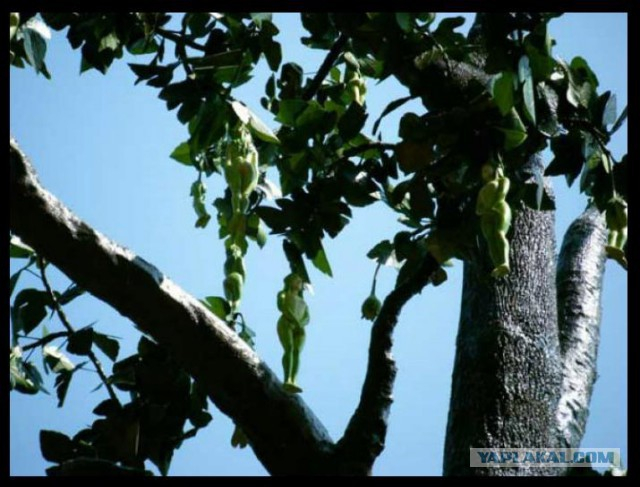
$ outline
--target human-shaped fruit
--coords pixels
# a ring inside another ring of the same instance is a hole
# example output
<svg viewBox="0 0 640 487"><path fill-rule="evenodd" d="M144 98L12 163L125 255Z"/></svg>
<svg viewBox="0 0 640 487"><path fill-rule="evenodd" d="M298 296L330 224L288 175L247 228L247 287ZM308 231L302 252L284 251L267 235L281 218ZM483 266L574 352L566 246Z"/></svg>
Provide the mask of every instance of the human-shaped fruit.
<svg viewBox="0 0 640 487"><path fill-rule="evenodd" d="M354 102L361 106L363 106L365 102L366 88L366 84L359 71L348 66L345 72L345 82L347 86L347 90Z"/></svg>
<svg viewBox="0 0 640 487"><path fill-rule="evenodd" d="M242 294L242 289L244 282L243 276L237 272L232 272L226 276L223 282L223 287L225 296L234 312L239 306Z"/></svg>
<svg viewBox="0 0 640 487"><path fill-rule="evenodd" d="M284 279L284 288L277 295L277 305L281 314L277 324L278 337L284 349L282 361L284 372L284 387L287 391L297 393L303 390L295 383L300 363L300 354L304 345L305 337L305 327L308 323L310 318L308 308L303 298L303 279L293 272Z"/></svg>
<svg viewBox="0 0 640 487"><path fill-rule="evenodd" d="M606 248L607 255L618 262L623 268L627 268L627 261L624 249L627 239L628 214L627 209L627 201L616 195L607 204L605 217L609 233Z"/></svg>
<svg viewBox="0 0 640 487"><path fill-rule="evenodd" d="M476 214L480 215L481 230L488 245L490 255L494 268L491 274L496 278L504 276L510 272L509 259L509 243L506 236L511 224L511 210L506 198L510 185L510 180L504 174L501 167L496 167L488 163L482 166L482 176L485 183L479 192L476 205Z"/></svg>

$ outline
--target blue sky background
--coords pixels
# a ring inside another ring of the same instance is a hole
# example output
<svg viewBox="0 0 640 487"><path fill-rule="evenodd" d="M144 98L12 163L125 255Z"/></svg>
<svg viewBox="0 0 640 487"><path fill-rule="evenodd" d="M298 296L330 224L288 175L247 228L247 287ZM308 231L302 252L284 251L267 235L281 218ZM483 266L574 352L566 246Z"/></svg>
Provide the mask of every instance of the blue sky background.
<svg viewBox="0 0 640 487"><path fill-rule="evenodd" d="M157 89L140 84L134 87L135 77L123 60L116 61L105 77L94 70L79 76L80 57L56 31L48 47L47 64L54 79L49 81L28 70L10 69L10 129L32 161L44 186L97 230L143 257L196 297L222 294L223 241L219 240L214 218L205 230L197 229L188 190L197 173L168 158L171 151L186 138L186 129L157 97ZM315 294L306 298L312 314L298 382L304 387L303 397L335 439L339 439L358 401L366 367L370 323L360 319L360 306L369 291L375 266L365 253L380 240L390 238L402 227L383 205L354 210L353 220L337 239L324 242L335 275L332 280L309 266ZM461 291L461 263L457 261L445 286L429 287L406 306L395 335L394 353L399 367L386 447L375 466L374 475L440 475ZM584 447L622 449L623 462L627 457L627 275L615 262L607 262L603 297L602 334L596 383ZM104 391L90 392L99 382L94 372L76 374L63 409L57 409L55 396L10 394L10 474L15 475L42 475L48 464L40 455L38 439L39 429L53 429L72 435L95 419L90 410L107 395ZM600 80L599 92L610 90L617 95L619 112L627 103L627 14L568 14L550 22L550 32L557 41L555 54L567 60L579 54L586 59ZM276 333L277 312L275 298L289 269L278 237L271 235L264 250L252 245L246 260L248 275L241 309L256 334L257 353L281 376L281 350ZM233 423L212 406L213 422L175 453L170 475L262 475L267 474L250 449L236 450L229 445ZM122 337L120 359L134 353L139 335L130 321L91 296L83 296L67 307L67 315L77 328L97 320L97 330ZM308 50L298 42L305 33L296 14L276 14L285 61L297 61L311 77L322 61L325 52ZM586 200L575 187L567 190L564 180L556 177L558 246L569 223L584 209ZM233 93L275 129L273 118L258 105L269 71L262 60L252 82ZM378 86L368 83L367 105L371 114L367 129L390 100L406 95L398 84L389 79ZM399 114L388 116L381 125L384 141L396 142ZM397 271L384 267L378 278L379 297L391 291ZM627 152L627 125L615 135L611 147L616 158ZM223 191L222 178L215 174L207 180L209 205ZM57 271L50 272L54 288L64 289L69 281ZM23 286L38 286L36 279L23 273L17 292ZM424 112L417 102L405 108L420 113ZM461 31L466 32L473 16L469 14ZM46 323L52 331L59 323Z"/></svg>

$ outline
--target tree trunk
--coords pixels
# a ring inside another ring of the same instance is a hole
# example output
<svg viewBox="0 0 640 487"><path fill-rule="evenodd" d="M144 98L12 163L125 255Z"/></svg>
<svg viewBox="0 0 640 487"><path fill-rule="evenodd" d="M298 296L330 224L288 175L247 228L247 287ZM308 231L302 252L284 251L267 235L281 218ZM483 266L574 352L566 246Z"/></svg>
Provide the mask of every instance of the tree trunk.
<svg viewBox="0 0 640 487"><path fill-rule="evenodd" d="M556 307L554 213L550 211L536 211L523 206L513 208L514 218L509 236L511 273L500 280L490 276L492 265L483 239L479 237L480 247L472 258L464 264L463 292L444 456L444 475L558 475L558 469L536 468L532 471L515 468L470 468L470 448L515 448L554 447L555 416L560 394L561 362ZM529 162L540 167L540 159L535 157Z"/></svg>

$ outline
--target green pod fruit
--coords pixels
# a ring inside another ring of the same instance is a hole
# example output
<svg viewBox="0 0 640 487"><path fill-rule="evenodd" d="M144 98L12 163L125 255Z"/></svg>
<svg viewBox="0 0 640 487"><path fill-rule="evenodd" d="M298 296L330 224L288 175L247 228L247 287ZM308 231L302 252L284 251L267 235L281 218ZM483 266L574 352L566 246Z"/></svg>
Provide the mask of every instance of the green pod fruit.
<svg viewBox="0 0 640 487"><path fill-rule="evenodd" d="M229 187L232 194L233 195L239 194L241 185L241 178L236 166L231 163L227 163L224 167L224 173L225 179Z"/></svg>
<svg viewBox="0 0 640 487"><path fill-rule="evenodd" d="M374 320L380 311L381 307L381 302L376 296L372 294L363 302L361 310L362 312L362 318L372 321Z"/></svg>
<svg viewBox="0 0 640 487"><path fill-rule="evenodd" d="M232 255L226 258L224 265L224 269L225 275L229 275L235 272L243 276L243 278L246 277L246 272L244 264L242 257Z"/></svg>
<svg viewBox="0 0 640 487"><path fill-rule="evenodd" d="M284 282L285 290L295 292L293 293L298 293L303 290L304 282L303 280L298 274L292 273L285 277Z"/></svg>
<svg viewBox="0 0 640 487"><path fill-rule="evenodd" d="M619 231L627 227L628 223L628 217L627 204L623 200L616 198L612 198L607 205L605 216L607 225L610 230Z"/></svg>
<svg viewBox="0 0 640 487"><path fill-rule="evenodd" d="M247 196L256 188L259 174L256 166L248 161L243 161L238 164L237 169L239 176L239 190L242 195Z"/></svg>
<svg viewBox="0 0 640 487"><path fill-rule="evenodd" d="M223 286L226 299L233 305L239 303L241 299L242 293L243 282L244 280L241 274L236 272L233 272L226 276L223 282Z"/></svg>
<svg viewBox="0 0 640 487"><path fill-rule="evenodd" d="M233 214L227 225L227 229L229 233L233 238L234 242L235 243L242 239L246 233L246 218L244 214L236 212L237 213Z"/></svg>

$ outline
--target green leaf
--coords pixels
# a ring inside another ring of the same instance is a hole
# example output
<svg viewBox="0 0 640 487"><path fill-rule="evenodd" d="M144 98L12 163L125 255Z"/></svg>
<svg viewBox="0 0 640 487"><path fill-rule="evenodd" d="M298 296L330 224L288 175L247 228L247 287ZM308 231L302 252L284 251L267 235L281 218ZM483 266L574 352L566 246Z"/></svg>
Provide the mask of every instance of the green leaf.
<svg viewBox="0 0 640 487"><path fill-rule="evenodd" d="M11 235L10 240L10 258L26 258L30 257L34 254L34 250L30 247L22 242L20 238L15 235Z"/></svg>
<svg viewBox="0 0 640 487"><path fill-rule="evenodd" d="M554 158L545 171L545 175L549 176L564 175L566 176L569 187L579 174L585 161L582 148L583 144L583 140L579 133L563 134L552 139L551 144L551 149L554 154Z"/></svg>
<svg viewBox="0 0 640 487"><path fill-rule="evenodd" d="M131 54L136 55L141 55L154 53L158 51L158 46L157 42L153 39L148 39L143 37L128 45L127 44L127 49Z"/></svg>
<svg viewBox="0 0 640 487"><path fill-rule="evenodd" d="M260 139L266 142L277 144L280 144L278 137L272 132L270 128L265 125L255 114L251 113L250 127L255 135Z"/></svg>
<svg viewBox="0 0 640 487"><path fill-rule="evenodd" d="M374 260L378 263L382 265L389 266L397 266L397 261L394 255L394 244L389 240L383 240L377 244L367 253L367 257Z"/></svg>
<svg viewBox="0 0 640 487"><path fill-rule="evenodd" d="M32 288L24 289L17 294L13 306L19 326L18 328L24 331L27 335L38 326L41 321L46 317L47 313L46 307L50 302L47 292L37 290Z"/></svg>
<svg viewBox="0 0 640 487"><path fill-rule="evenodd" d="M216 296L210 296L204 298L203 303L210 311L222 320L226 320L231 311L230 305L224 298Z"/></svg>
<svg viewBox="0 0 640 487"><path fill-rule="evenodd" d="M10 40L12 40L16 33L20 20L20 18L19 13L15 12L11 12L10 15Z"/></svg>
<svg viewBox="0 0 640 487"><path fill-rule="evenodd" d="M271 37L261 36L261 46L269 67L273 72L277 71L282 61L282 49L280 43L273 41Z"/></svg>
<svg viewBox="0 0 640 487"><path fill-rule="evenodd" d="M295 273L302 277L305 282L309 284L311 283L301 252L295 244L289 240L285 239L283 242L283 250L289 263L291 272Z"/></svg>
<svg viewBox="0 0 640 487"><path fill-rule="evenodd" d="M70 372L76 369L74 365L57 347L48 345L43 348L43 356L46 367L57 373L64 371Z"/></svg>
<svg viewBox="0 0 640 487"><path fill-rule="evenodd" d="M627 117L627 107L626 105L620 116L611 129L609 133L609 135L611 135L615 133L622 125L626 119Z"/></svg>
<svg viewBox="0 0 640 487"><path fill-rule="evenodd" d="M280 142L273 132L262 122L258 116L254 114L251 110L241 103L237 101L230 101L232 108L242 123L247 125L251 128L253 133L260 139L270 143L280 144Z"/></svg>
<svg viewBox="0 0 640 487"><path fill-rule="evenodd" d="M88 355L91 350L93 342L93 329L90 327L86 327L70 335L67 346L67 351L76 355Z"/></svg>
<svg viewBox="0 0 640 487"><path fill-rule="evenodd" d="M349 141L360 133L368 116L365 111L364 107L363 107L357 103L353 102L342 117L338 120L338 130L341 136L345 141Z"/></svg>
<svg viewBox="0 0 640 487"><path fill-rule="evenodd" d="M497 128L505 135L504 147L507 151L521 145L527 137L526 129L515 108L512 108L505 119L506 125Z"/></svg>
<svg viewBox="0 0 640 487"><path fill-rule="evenodd" d="M74 371L65 370L61 370L58 374L55 381L56 395L58 399L57 407L59 408L63 407L73 375L77 369L72 370ZM85 363L81 363L79 366L83 365Z"/></svg>
<svg viewBox="0 0 640 487"><path fill-rule="evenodd" d="M196 12L187 15L183 20L183 27L186 19L189 30L194 36L199 37L204 36L207 32L206 26L211 19L211 15L209 13Z"/></svg>
<svg viewBox="0 0 640 487"><path fill-rule="evenodd" d="M491 92L498 108L503 116L509 112L513 106L513 87L514 79L513 74L509 71L503 71L494 77L491 86Z"/></svg>
<svg viewBox="0 0 640 487"><path fill-rule="evenodd" d="M32 363L28 362L23 362L22 366L25 374L25 378L33 384L34 384L38 391L41 391L49 395L49 393L43 384L43 379L40 373L36 367Z"/></svg>
<svg viewBox="0 0 640 487"><path fill-rule="evenodd" d="M9 297L11 297L13 293L13 291L17 283L19 278L22 271L22 269L14 273L10 278L10 284L9 288L10 292Z"/></svg>
<svg viewBox="0 0 640 487"><path fill-rule="evenodd" d="M527 136L526 132L520 130L508 129L500 128L499 130L504 133L505 138L505 142L504 147L507 151L519 146L526 140Z"/></svg>
<svg viewBox="0 0 640 487"><path fill-rule="evenodd" d="M317 252L315 256L313 257L312 262L316 268L322 272L330 277L333 277L331 268L324 249L320 243L320 248Z"/></svg>
<svg viewBox="0 0 640 487"><path fill-rule="evenodd" d="M238 101L233 100L229 102L232 108L239 119L243 124L248 125L251 119L252 113L245 105Z"/></svg>
<svg viewBox="0 0 640 487"><path fill-rule="evenodd" d="M211 414L205 411L197 411L190 415L189 416L189 420L195 428L202 428L207 426L211 421L213 419Z"/></svg>
<svg viewBox="0 0 640 487"><path fill-rule="evenodd" d="M524 55L520 57L518 64L518 78L520 83L526 82L526 80L531 78L532 74L528 56Z"/></svg>
<svg viewBox="0 0 640 487"><path fill-rule="evenodd" d="M41 430L39 436L41 453L44 459L51 462L61 463L73 457L73 442L69 437L57 431L45 430Z"/></svg>
<svg viewBox="0 0 640 487"><path fill-rule="evenodd" d="M120 45L120 40L117 35L113 32L101 37L98 48L98 52L106 50L116 51Z"/></svg>
<svg viewBox="0 0 640 487"><path fill-rule="evenodd" d="M379 126L381 122L384 117L398 108L410 100L414 98L414 96L408 96L401 98L397 99L389 103L378 118L374 123L372 133L375 135L378 131Z"/></svg>
<svg viewBox="0 0 640 487"><path fill-rule="evenodd" d="M111 399L106 399L96 406L93 410L93 414L100 416L110 416L121 411L122 409L118 402Z"/></svg>
<svg viewBox="0 0 640 487"><path fill-rule="evenodd" d="M262 182L258 184L257 188L263 192L267 199L273 200L277 199L282 198L282 192L278 186L267 178L264 178Z"/></svg>
<svg viewBox="0 0 640 487"><path fill-rule="evenodd" d="M534 93L533 85L533 81L531 77L530 77L525 80L523 87L523 99L524 103L525 113L530 121L535 125L536 123L536 115Z"/></svg>
<svg viewBox="0 0 640 487"><path fill-rule="evenodd" d="M538 83L536 90L538 99L537 118L538 122L537 127L542 134L548 137L554 137L559 131L557 111L558 107L559 97L556 91L548 85L544 83Z"/></svg>
<svg viewBox="0 0 640 487"><path fill-rule="evenodd" d="M27 366L31 364L22 362L22 349L18 346L16 346L10 350L10 390L14 390L26 394L36 394L39 389L38 382L42 382L41 378L38 373L34 380L28 373ZM36 373L38 372L33 368Z"/></svg>
<svg viewBox="0 0 640 487"><path fill-rule="evenodd" d="M616 95L612 94L608 99L606 103L604 108L601 122L604 127L615 123L616 119L617 106L617 102Z"/></svg>
<svg viewBox="0 0 640 487"><path fill-rule="evenodd" d="M267 237L265 232L261 225L261 221L259 217L256 213L252 213L249 217L247 221L247 237L251 238L251 239L256 241L261 248L265 245Z"/></svg>
<svg viewBox="0 0 640 487"><path fill-rule="evenodd" d="M265 21L271 21L272 19L272 13L251 13L249 14L253 22L260 28L262 27L262 22Z"/></svg>
<svg viewBox="0 0 640 487"><path fill-rule="evenodd" d="M355 70L359 70L359 65L357 59L353 53L349 51L346 51L343 55L344 60L346 64Z"/></svg>
<svg viewBox="0 0 640 487"><path fill-rule="evenodd" d="M298 99L285 99L280 101L276 121L277 121L285 125L294 126L297 118L306 108L308 104L306 101Z"/></svg>
<svg viewBox="0 0 640 487"><path fill-rule="evenodd" d="M601 162L604 169L607 174L611 172L612 168L612 163L611 159L608 154L607 154L603 152L601 155Z"/></svg>
<svg viewBox="0 0 640 487"><path fill-rule="evenodd" d="M412 31L413 23L413 15L415 14L409 13L395 13L395 18L397 23L403 31L408 32Z"/></svg>
<svg viewBox="0 0 640 487"><path fill-rule="evenodd" d="M78 297L84 294L85 290L81 288L76 284L71 285L63 294L58 297L58 301L60 305L65 305L69 303Z"/></svg>
<svg viewBox="0 0 640 487"><path fill-rule="evenodd" d="M267 226L271 228L272 232L277 234L285 232L289 226L289 222L284 212L276 208L264 206L256 207L256 212L259 216L266 224Z"/></svg>
<svg viewBox="0 0 640 487"><path fill-rule="evenodd" d="M30 63L38 73L42 72L46 77L46 68L44 64L44 60L47 48L46 44L46 40L50 39L51 35L47 26L41 21L33 17L26 22L22 28L24 43L25 53Z"/></svg>
<svg viewBox="0 0 640 487"><path fill-rule="evenodd" d="M118 341L104 334L93 331L93 343L112 361L116 360L119 352L120 346Z"/></svg>
<svg viewBox="0 0 640 487"><path fill-rule="evenodd" d="M192 165L193 163L191 156L190 146L188 142L183 142L176 147L171 154L170 157L176 161L188 166Z"/></svg>

